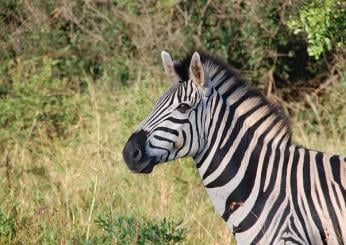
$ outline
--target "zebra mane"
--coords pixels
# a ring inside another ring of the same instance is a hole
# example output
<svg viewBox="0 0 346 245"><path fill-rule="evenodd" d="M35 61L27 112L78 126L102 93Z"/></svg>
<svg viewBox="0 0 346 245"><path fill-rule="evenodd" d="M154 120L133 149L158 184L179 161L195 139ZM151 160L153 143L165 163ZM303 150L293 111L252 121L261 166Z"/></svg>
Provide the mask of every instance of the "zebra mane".
<svg viewBox="0 0 346 245"><path fill-rule="evenodd" d="M265 104L272 115L280 120L283 129L286 130L288 136L291 138L291 129L289 120L287 116L281 108L277 105L269 101L259 90L249 86L246 82L237 71L232 68L220 58L214 55L210 55L202 50L198 50L202 64L207 71L211 79L213 85L220 94L225 97L229 96L231 92L235 90L235 88L243 90L248 98L256 98L261 103ZM189 52L185 57L180 60L174 62L174 67L176 72L183 82L189 80L189 68L193 52Z"/></svg>

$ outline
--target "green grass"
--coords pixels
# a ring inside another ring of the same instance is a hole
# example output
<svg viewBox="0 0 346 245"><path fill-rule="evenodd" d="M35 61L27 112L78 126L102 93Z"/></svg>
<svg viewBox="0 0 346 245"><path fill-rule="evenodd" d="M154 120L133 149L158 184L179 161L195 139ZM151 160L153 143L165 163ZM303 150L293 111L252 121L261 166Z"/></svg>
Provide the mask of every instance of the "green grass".
<svg viewBox="0 0 346 245"><path fill-rule="evenodd" d="M126 216L120 216L116 217L108 216L107 217L99 216L96 222L99 227L103 229L104 233L102 237L96 235L88 240L88 243L93 244L97 243L110 244L115 242L118 244L128 244L133 243L142 244L146 244L150 243L155 244L175 244L184 241L186 231L178 226L182 223L169 222L164 218L159 222L138 220L138 217Z"/></svg>
<svg viewBox="0 0 346 245"><path fill-rule="evenodd" d="M151 175L138 175L129 172L122 159L121 151L128 137L142 119L148 114L155 100L169 85L164 83L161 68L157 67L157 73L141 77L132 85L119 90L112 90L107 82L96 85L85 77L89 92L79 112L82 121L87 122L71 126L71 137L63 140L52 140L42 137L35 138L35 143L40 150L39 154L30 151L30 140L23 144L16 144L8 152L9 167L4 164L0 169L1 179L0 205L1 209L0 222L1 242L10 244L20 242L28 244L47 243L75 244L112 242L126 238L116 238L110 230L120 217L128 217L128 222L135 222L144 226L159 227L164 218L174 224L181 221L178 228L184 230L184 242L188 244L229 244L235 242L223 221L215 212L204 190L197 172L191 159L182 159L156 167ZM292 119L294 136L296 141L308 147L346 155L345 114L345 99L341 96L344 91L342 87L337 90L331 89L323 99L316 97L310 100L310 106L316 109L312 110L303 103L289 104L295 115ZM318 115L327 121L318 122Z"/></svg>
<svg viewBox="0 0 346 245"><path fill-rule="evenodd" d="M28 150L30 142L25 145L16 144L8 153L10 166L1 168L1 186L0 205L3 209L8 220L12 220L11 226L3 229L7 232L10 228L15 231L15 235L2 236L0 241L14 243L24 241L28 244L43 243L80 243L100 241L108 235L100 224L100 217L110 214L113 217L128 216L137 217L141 220L157 220L158 224L166 217L168 223L182 221L179 227L186 232L186 241L191 244L229 243L232 238L220 217L216 215L202 186L196 169L190 159L179 160L176 162L157 167L151 176L137 175L130 173L122 160L121 150L131 132L150 110L155 99L168 85L145 78L134 85L119 91L113 91L108 87L100 86L96 88L89 80L89 92L88 101L80 111L81 116L86 115L83 120L88 120L87 126L74 126L72 138L54 141L44 138L35 139L38 145L50 145L43 148L39 155L35 156ZM157 80L163 80L161 75Z"/></svg>

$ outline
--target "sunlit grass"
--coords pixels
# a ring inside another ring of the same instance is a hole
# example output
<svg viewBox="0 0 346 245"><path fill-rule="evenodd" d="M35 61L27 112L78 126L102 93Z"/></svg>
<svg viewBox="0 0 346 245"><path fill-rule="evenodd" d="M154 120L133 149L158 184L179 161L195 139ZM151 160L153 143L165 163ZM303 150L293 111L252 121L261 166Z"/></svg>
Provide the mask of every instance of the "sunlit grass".
<svg viewBox="0 0 346 245"><path fill-rule="evenodd" d="M12 221L8 227L9 232L15 231L15 235L9 235L1 242L50 243L82 243L102 237L104 232L97 223L99 217L107 215L114 217L127 215L152 220L160 220L166 218L175 222L182 222L180 226L186 230L186 244L231 244L235 242L226 225L215 211L204 189L192 159L182 159L156 167L151 175L130 174L122 159L121 151L128 137L140 121L147 115L156 99L169 85L161 81L153 81L149 75L138 79L134 84L120 90L111 90L106 84L96 85L88 81L89 91L87 101L82 107L83 123L74 126L75 137L62 141L52 140L42 137L38 145L49 146L40 148L41 153L36 157L23 145L16 145L7 153L11 163L10 170L5 165L1 170L1 207L6 217ZM345 126L344 121L339 122L345 115L333 115L333 119L326 119L328 123L319 128L312 124L315 114L295 104L295 115L292 119L295 142L314 149L338 153L346 155L345 134L341 133ZM333 106L316 104L317 110L333 112ZM341 97L332 97L333 101L340 104ZM312 121L306 121L298 118L308 118ZM154 76L163 79L160 75Z"/></svg>
<svg viewBox="0 0 346 245"><path fill-rule="evenodd" d="M38 138L37 146L38 154L33 154L26 145L15 145L8 153L9 167L2 158L0 204L6 223L6 235L0 238L1 243L11 243L22 242L26 244L48 243L71 244L82 244L93 241L101 244L104 231L97 221L104 216L115 217L128 216L148 220L160 220L164 218L176 222L183 222L178 226L186 230L186 244L236 244L226 225L215 211L204 189L192 159L182 159L156 167L151 175L132 174L123 163L121 152L127 139L136 126L150 111L156 99L169 85L164 82L159 69L156 73L140 77L130 85L114 90L107 79L102 83L94 84L85 76L89 91L85 102L81 107L81 122L71 128L72 136L64 140L51 140L44 136L44 132L38 131L43 136ZM329 91L330 96L321 101L317 98L313 100L315 111L309 111L304 104L292 104L294 113L292 124L295 142L311 148L346 155L345 136L345 113L345 105L339 91ZM316 120L316 114L320 115L321 121Z"/></svg>

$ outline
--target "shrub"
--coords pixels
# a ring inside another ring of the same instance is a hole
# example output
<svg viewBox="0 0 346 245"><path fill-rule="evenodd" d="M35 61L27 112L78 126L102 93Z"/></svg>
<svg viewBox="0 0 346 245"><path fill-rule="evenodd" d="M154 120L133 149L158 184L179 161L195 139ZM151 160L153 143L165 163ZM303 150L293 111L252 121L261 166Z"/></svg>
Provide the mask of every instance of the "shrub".
<svg viewBox="0 0 346 245"><path fill-rule="evenodd" d="M309 80L329 70L327 62L310 59L309 54L316 54L334 44L339 47L345 40L345 9L341 0L312 1L301 8L299 2L288 3L284 0L269 0L252 2L238 1L231 3L220 1L207 1L185 0L176 4L170 1L84 1L62 2L56 1L16 2L0 0L0 8L9 10L0 13L5 21L0 26L4 49L0 52L2 59L12 59L19 56L26 57L48 55L58 62L56 66L61 76L67 77L69 82L74 82L84 73L90 75L94 81L104 78L113 82L116 88L132 82L142 70L144 61L147 69L151 69L151 64L159 64L159 50L168 49L177 57L182 55L188 50L199 46L228 59L229 63L241 70L251 83L266 88L271 83L290 89L289 84ZM307 30L307 36L294 35L286 25L289 18L289 27L297 32ZM300 83L301 87L309 83Z"/></svg>
<svg viewBox="0 0 346 245"><path fill-rule="evenodd" d="M78 97L76 97L74 90L70 88L67 80L55 78L53 74L53 67L56 63L54 59L45 58L43 59L33 59L17 65L12 62L3 65L1 69L6 70L6 76L0 80L0 96L1 100L0 107L0 145L6 143L15 142L22 143L29 140L35 141L41 132L41 137L56 138L62 138L68 136L71 125L76 124L79 119L79 113Z"/></svg>
<svg viewBox="0 0 346 245"><path fill-rule="evenodd" d="M288 23L289 28L294 31L294 34L305 33L308 43L308 51L309 55L315 57L317 60L321 55L321 54L331 50L333 47L341 49L346 45L346 4L344 1L336 0L324 0L320 1L310 1L302 6L297 17L292 17Z"/></svg>
<svg viewBox="0 0 346 245"><path fill-rule="evenodd" d="M136 218L133 216L121 216L117 217L105 216L99 216L96 222L98 227L102 229L102 234L99 236L95 236L89 240L89 244L102 243L111 244L115 242L118 244L167 244L176 244L184 241L186 232L185 229L181 228L181 222L168 221L166 218L159 220L148 220L141 218Z"/></svg>
<svg viewBox="0 0 346 245"><path fill-rule="evenodd" d="M193 47L197 44L208 49L211 53L216 53L227 59L230 64L241 71L245 78L252 84L264 89L274 83L274 87L285 88L288 93L292 87L291 84L295 83L295 86L310 86L310 84L302 82L312 79L322 73L326 72L328 68L324 61L316 61L310 58L307 52L307 43L304 37L295 35L289 31L286 23L289 16L294 15L297 10L298 4L289 4L283 0L271 0L251 2L239 1L233 3L204 1L191 1L180 1L180 8L187 12L187 16L191 16L189 25L184 28L186 32L186 36L190 36L189 40L198 40L194 42L187 42L188 47ZM296 94L293 98L297 99ZM293 89L292 93L296 93Z"/></svg>

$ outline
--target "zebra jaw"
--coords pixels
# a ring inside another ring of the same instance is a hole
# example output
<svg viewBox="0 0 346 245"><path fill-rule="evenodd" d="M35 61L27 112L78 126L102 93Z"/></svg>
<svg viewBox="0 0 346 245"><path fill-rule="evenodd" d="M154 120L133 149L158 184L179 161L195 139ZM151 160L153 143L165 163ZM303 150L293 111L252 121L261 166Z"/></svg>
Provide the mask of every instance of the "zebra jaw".
<svg viewBox="0 0 346 245"><path fill-rule="evenodd" d="M154 166L157 165L157 161L153 158L149 158L144 161L139 163L134 166L132 163L125 160L126 163L128 167L131 171L131 172L135 173L139 173L150 174L153 170ZM125 156L124 159L126 159Z"/></svg>

